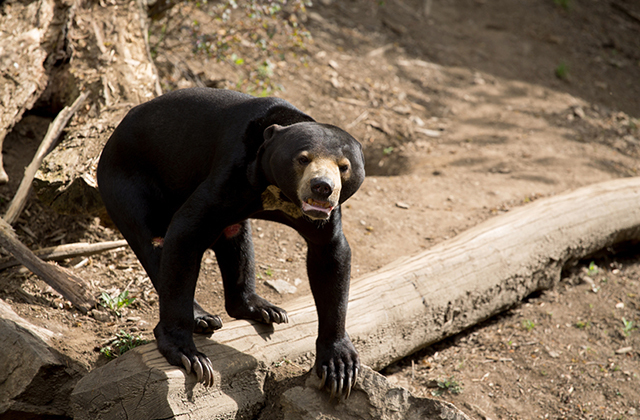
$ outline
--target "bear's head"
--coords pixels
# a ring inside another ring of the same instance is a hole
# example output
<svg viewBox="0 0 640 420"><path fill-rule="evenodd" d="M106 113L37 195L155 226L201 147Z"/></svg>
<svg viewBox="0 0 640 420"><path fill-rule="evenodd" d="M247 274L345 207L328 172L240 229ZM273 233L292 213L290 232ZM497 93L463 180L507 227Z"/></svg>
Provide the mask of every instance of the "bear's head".
<svg viewBox="0 0 640 420"><path fill-rule="evenodd" d="M313 220L325 220L329 218L333 209L353 195L364 181L364 159L361 144L345 131L335 126L313 122L302 122L287 126L271 125L264 130L264 142L262 146L260 162L262 170L269 184L274 185L280 189L287 199L299 207L303 214Z"/></svg>

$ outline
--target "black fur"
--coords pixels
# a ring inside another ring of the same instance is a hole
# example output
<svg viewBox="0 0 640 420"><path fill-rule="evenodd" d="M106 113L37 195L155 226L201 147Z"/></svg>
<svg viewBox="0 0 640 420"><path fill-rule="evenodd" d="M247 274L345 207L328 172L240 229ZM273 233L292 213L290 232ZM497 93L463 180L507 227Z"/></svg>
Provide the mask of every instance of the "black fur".
<svg viewBox="0 0 640 420"><path fill-rule="evenodd" d="M159 295L160 320L154 331L159 349L170 363L198 371L198 365L204 366L204 380L210 382L207 378L208 359L195 348L192 332L209 333L222 326L219 317L208 314L193 299L203 253L210 246L215 252L223 278L226 310L233 317L271 323L287 322L285 310L274 306L255 293L254 255L248 218L260 218L283 223L297 230L308 243L307 265L309 278L319 317L316 366L318 375L326 375L325 387L341 391L354 382L359 364L358 355L345 330L345 323L350 275L350 248L342 232L340 204L356 192L364 178L364 161L360 144L347 133L336 127L318 123L285 101L277 98L257 98L231 91L195 88L175 91L133 108L118 126L105 146L98 168L99 187L108 213L142 263ZM326 219L318 221L299 211L305 198L299 197L300 173L305 162L296 160L301 152L308 151L317 156L348 159L349 171L341 175L342 185L338 203ZM270 185L278 187L278 199L285 205L281 208L265 207L264 193Z"/></svg>

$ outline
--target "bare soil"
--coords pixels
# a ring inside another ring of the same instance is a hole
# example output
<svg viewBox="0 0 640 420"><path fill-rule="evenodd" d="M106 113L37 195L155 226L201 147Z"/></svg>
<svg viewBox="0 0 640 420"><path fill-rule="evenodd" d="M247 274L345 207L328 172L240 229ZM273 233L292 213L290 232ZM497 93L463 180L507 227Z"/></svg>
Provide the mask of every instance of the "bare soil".
<svg viewBox="0 0 640 420"><path fill-rule="evenodd" d="M368 177L360 191L344 206L344 229L353 251L353 279L400 257L425 249L484 220L534 200L604 180L638 175L640 150L640 4L631 0L565 2L549 0L530 0L526 2L469 0L371 2L362 0L338 2L320 1L299 18L312 38L272 55L244 43L234 45L245 64L194 53L194 21L200 30L224 35L231 27L191 4L180 5L152 24L151 40L164 89L202 84L255 91L259 64L268 58L269 86L280 87L272 91L322 122L334 123L348 130L365 145ZM568 267L564 281L555 290L533 296L506 313L388 367L383 373L418 396L436 394L444 378L461 386L459 394L452 385L439 396L453 402L473 418L509 419L524 418L608 419L637 418L640 411L640 333L635 327L640 320L640 264L634 247L623 256L594 257L597 267ZM107 362L97 350L122 330L150 338L157 319L157 295L134 255L127 248L92 257L63 262L100 291L115 295L127 289L136 301L105 322L79 313L26 269L17 267L1 272L0 295L22 316L36 324L64 334L58 344L62 352L80 361L88 370ZM305 246L298 234L283 226L259 221L253 222L259 293L285 308L290 297L309 293L305 271ZM56 215L33 199L15 227L22 240L33 248L80 241L94 242L119 238L119 234L94 218ZM37 110L24 117L5 141L5 162L11 181L0 189L0 210L4 210L51 119ZM197 296L203 306L229 320L224 312L222 283L213 252L204 255ZM282 279L298 287L295 294L279 295L266 282Z"/></svg>

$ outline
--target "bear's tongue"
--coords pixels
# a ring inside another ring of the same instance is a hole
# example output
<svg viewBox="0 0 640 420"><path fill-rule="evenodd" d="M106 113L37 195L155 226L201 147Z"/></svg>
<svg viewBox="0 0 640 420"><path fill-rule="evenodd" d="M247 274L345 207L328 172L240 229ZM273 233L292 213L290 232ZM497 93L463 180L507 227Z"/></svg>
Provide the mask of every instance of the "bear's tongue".
<svg viewBox="0 0 640 420"><path fill-rule="evenodd" d="M311 211L320 211L329 214L333 208L329 202L325 202L316 200L310 198L306 202L302 202L302 209L304 212Z"/></svg>

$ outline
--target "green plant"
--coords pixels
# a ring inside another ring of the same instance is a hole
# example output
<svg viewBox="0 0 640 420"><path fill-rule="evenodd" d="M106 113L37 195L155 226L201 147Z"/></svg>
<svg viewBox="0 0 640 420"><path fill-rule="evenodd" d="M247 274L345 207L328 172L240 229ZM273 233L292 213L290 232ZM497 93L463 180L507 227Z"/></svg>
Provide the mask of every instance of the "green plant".
<svg viewBox="0 0 640 420"><path fill-rule="evenodd" d="M575 326L579 329L585 329L590 325L588 321L584 321L578 320L575 324Z"/></svg>
<svg viewBox="0 0 640 420"><path fill-rule="evenodd" d="M555 72L556 77L563 80L567 80L569 75L569 68L567 64L563 62L562 62L556 67Z"/></svg>
<svg viewBox="0 0 640 420"><path fill-rule="evenodd" d="M394 150L394 147L392 146L390 146L383 149L383 153L386 157L386 155L390 155Z"/></svg>
<svg viewBox="0 0 640 420"><path fill-rule="evenodd" d="M532 321L528 319L522 321L522 326L527 332L531 332L535 327L535 323Z"/></svg>
<svg viewBox="0 0 640 420"><path fill-rule="evenodd" d="M596 265L594 261L591 261L587 269L588 270L587 275L591 277L592 277L598 274L599 270L598 266Z"/></svg>
<svg viewBox="0 0 640 420"><path fill-rule="evenodd" d="M120 329L120 332L116 334L116 338L112 340L110 344L105 346L100 349L100 353L104 355L108 359L114 359L120 356L129 350L141 345L146 344L150 341L143 339L141 335L135 336Z"/></svg>
<svg viewBox="0 0 640 420"><path fill-rule="evenodd" d="M267 268L265 271L265 275L271 277L273 276L273 272L271 268Z"/></svg>
<svg viewBox="0 0 640 420"><path fill-rule="evenodd" d="M634 322L631 320L627 320L623 316L622 320L623 324L623 332L625 336L629 336L633 330L637 329L638 328L634 326Z"/></svg>
<svg viewBox="0 0 640 420"><path fill-rule="evenodd" d="M565 10L569 10L570 6L570 0L554 0L554 3Z"/></svg>
<svg viewBox="0 0 640 420"><path fill-rule="evenodd" d="M438 388L430 393L435 396L440 396L447 392L453 394L458 394L462 393L463 389L461 384L452 376L448 377L450 378L439 380L436 383Z"/></svg>
<svg viewBox="0 0 640 420"><path fill-rule="evenodd" d="M123 307L131 305L135 300L135 298L129 298L129 291L125 290L115 297L114 297L103 291L100 298L101 300L100 304L104 307L114 312L118 317L121 316L120 311Z"/></svg>

